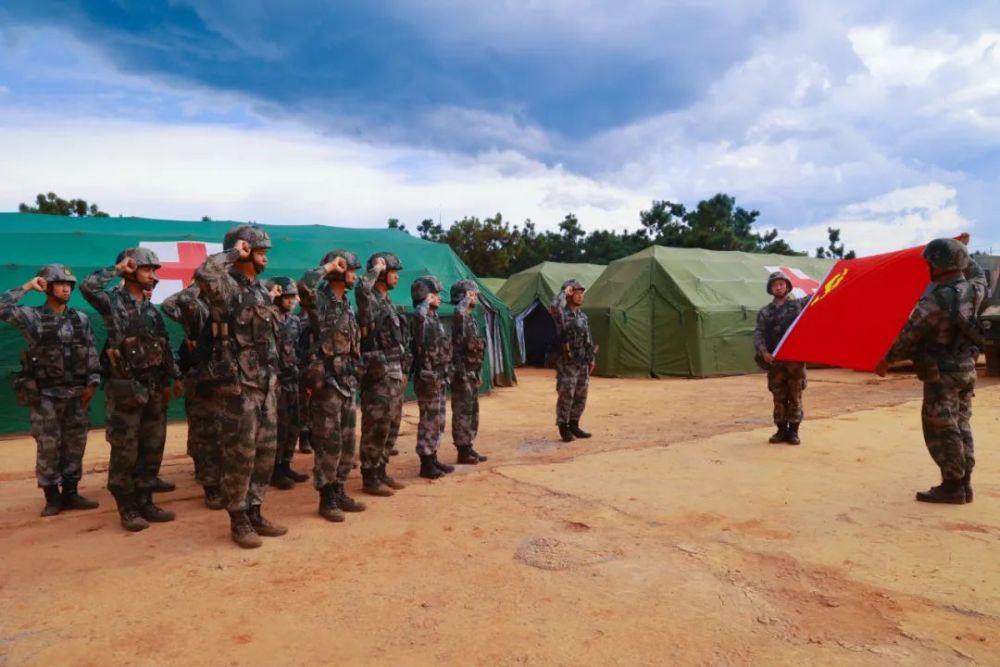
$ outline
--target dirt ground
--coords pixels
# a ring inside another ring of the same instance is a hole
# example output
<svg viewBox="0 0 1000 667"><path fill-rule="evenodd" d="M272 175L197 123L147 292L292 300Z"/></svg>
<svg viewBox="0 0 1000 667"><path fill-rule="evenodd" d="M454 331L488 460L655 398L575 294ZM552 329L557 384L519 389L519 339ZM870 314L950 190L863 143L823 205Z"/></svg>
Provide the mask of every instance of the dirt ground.
<svg viewBox="0 0 1000 667"><path fill-rule="evenodd" d="M590 441L556 442L554 377L547 371L521 370L519 385L483 398L479 450L491 459L433 483L416 477L416 406L407 404L396 472L410 487L389 499L364 497L370 509L334 526L316 516L317 494L307 485L269 493L265 511L291 531L254 552L240 550L229 541L226 514L205 509L184 451L185 426L171 425L163 476L178 483L178 491L158 497L179 519L133 535L122 531L104 484L108 448L102 431L91 432L82 491L101 501L101 509L40 520L41 495L33 480L33 443L23 438L0 443L0 665L326 665L999 665L1000 645L1000 459L993 454L1000 427L1000 383L982 378L973 418L980 452L974 505L932 506L914 503L913 492L936 483L936 470L921 443L918 382L903 373L884 379L840 370L811 371L802 446L768 445L770 404L761 375L703 380L593 380L584 426L595 433ZM450 438L446 438L443 460L453 460ZM295 468L306 469L306 457L298 454Z"/></svg>

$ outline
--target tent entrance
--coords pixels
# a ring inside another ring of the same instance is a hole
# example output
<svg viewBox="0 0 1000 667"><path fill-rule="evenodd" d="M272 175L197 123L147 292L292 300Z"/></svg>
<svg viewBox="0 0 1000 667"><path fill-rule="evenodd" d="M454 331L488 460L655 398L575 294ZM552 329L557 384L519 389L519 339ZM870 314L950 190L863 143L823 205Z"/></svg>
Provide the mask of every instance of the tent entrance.
<svg viewBox="0 0 1000 667"><path fill-rule="evenodd" d="M518 342L522 363L529 366L544 367L547 354L555 338L556 333L554 321L548 311L536 300L531 306L518 315L515 319Z"/></svg>

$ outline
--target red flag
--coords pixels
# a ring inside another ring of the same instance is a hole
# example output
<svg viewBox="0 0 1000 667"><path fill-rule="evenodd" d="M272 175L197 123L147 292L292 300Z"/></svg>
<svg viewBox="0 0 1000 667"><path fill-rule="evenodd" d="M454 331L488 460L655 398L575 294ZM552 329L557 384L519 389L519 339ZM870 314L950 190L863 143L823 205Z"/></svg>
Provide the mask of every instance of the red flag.
<svg viewBox="0 0 1000 667"><path fill-rule="evenodd" d="M863 258L837 261L807 307L788 331L776 350L775 358L782 361L799 361L837 366L871 372L894 342L916 303L930 283L927 264L922 257L923 246Z"/></svg>

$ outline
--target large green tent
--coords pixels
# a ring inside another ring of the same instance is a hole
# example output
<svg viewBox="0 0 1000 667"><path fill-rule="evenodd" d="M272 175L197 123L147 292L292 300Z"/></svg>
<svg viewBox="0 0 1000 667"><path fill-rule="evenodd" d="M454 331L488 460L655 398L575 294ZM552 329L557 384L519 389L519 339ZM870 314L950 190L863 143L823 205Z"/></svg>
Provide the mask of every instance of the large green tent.
<svg viewBox="0 0 1000 667"><path fill-rule="evenodd" d="M69 265L81 280L95 270L111 265L120 249L141 244L157 251L163 264L154 303L180 288L206 254L221 250L221 241L226 231L237 223L219 221L189 222L132 218L71 218L34 214L0 213L0 232L4 241L0 251L0 290L19 286L31 278L42 264L57 262ZM298 278L308 269L315 267L326 250L343 247L356 253L363 261L374 252L389 250L400 256L404 266L399 287L390 294L396 303L410 307L410 282L419 275L434 274L449 289L453 281L476 278L447 245L425 241L396 230L339 228L317 225L266 226L274 242L265 276L285 275ZM510 385L514 382L513 359L510 336L512 322L507 306L490 292L484 291L483 307L477 311L480 328L487 338L488 353L483 375L484 391L495 385ZM0 433L28 431L27 410L15 404L10 381L0 381ZM0 369L8 375L19 368L19 355L25 343L16 328L0 323ZM75 290L69 305L88 311L100 346L106 337L102 321ZM103 396L99 393L91 413L91 425L103 424ZM181 340L180 328L167 320L173 346ZM181 401L173 402L170 412L171 419L183 417ZM22 304L42 304L43 296L35 293L23 298ZM442 306L442 316L450 316L451 306Z"/></svg>
<svg viewBox="0 0 1000 667"><path fill-rule="evenodd" d="M756 371L752 341L757 311L767 303L766 283L769 273L780 268L790 276L800 295L822 282L834 262L806 257L650 246L643 251L611 263L587 293L584 305L596 341L599 345L596 374L621 377L678 376L701 377Z"/></svg>
<svg viewBox="0 0 1000 667"><path fill-rule="evenodd" d="M554 324L548 311L552 298L566 280L576 279L586 287L590 287L604 271L604 265L576 263L544 262L511 276L497 294L509 307L515 322L518 359L520 363L543 367L546 353L555 334Z"/></svg>

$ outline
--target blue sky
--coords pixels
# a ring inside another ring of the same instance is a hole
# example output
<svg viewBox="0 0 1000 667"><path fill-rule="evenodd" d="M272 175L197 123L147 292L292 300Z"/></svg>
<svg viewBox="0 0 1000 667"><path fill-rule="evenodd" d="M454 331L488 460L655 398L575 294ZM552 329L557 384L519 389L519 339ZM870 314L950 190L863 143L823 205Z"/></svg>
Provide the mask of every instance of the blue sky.
<svg viewBox="0 0 1000 667"><path fill-rule="evenodd" d="M502 213L516 223L528 217L548 228L573 211L588 229L636 227L640 209L663 197L692 204L721 190L762 211L762 226L777 227L798 249L812 249L824 239L826 225L840 226L848 245L870 253L969 229L975 245L1000 251L1000 223L992 210L1000 184L1000 3L891 3L879 8L864 2L681 2L566 0L328 2L320 0L167 0L84 2L9 0L0 7L0 141L6 148L0 166L0 209L10 209L42 189L99 201L108 212L167 217L251 218L262 221L381 226L389 216L409 221Z"/></svg>

